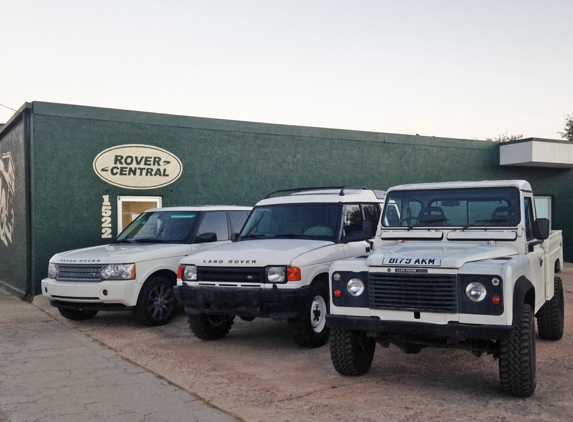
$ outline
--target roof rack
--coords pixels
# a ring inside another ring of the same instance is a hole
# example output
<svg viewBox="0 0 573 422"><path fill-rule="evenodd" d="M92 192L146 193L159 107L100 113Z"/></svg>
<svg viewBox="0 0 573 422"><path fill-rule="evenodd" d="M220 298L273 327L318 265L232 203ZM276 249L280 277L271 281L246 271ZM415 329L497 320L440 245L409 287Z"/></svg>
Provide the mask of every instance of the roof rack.
<svg viewBox="0 0 573 422"><path fill-rule="evenodd" d="M346 186L348 187L340 186L329 186L327 187L313 187L295 188L285 189L274 191L266 195L264 199L267 199L277 194L290 192L291 194L308 191L325 190L329 189L333 189L340 190L339 196L345 196L345 190L372 190L368 188L363 186ZM378 198L378 192L383 192L381 191L374 191Z"/></svg>

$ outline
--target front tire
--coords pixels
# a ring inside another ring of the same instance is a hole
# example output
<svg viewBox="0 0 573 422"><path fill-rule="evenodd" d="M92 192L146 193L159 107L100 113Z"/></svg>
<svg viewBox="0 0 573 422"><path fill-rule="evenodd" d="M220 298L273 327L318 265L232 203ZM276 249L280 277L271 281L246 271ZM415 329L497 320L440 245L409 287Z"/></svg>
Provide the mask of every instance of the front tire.
<svg viewBox="0 0 573 422"><path fill-rule="evenodd" d="M311 286L311 295L305 302L302 313L296 318L291 321L295 343L302 347L315 348L322 346L327 342L329 336L330 330L326 325L326 318L329 308L328 286L325 281L316 281Z"/></svg>
<svg viewBox="0 0 573 422"><path fill-rule="evenodd" d="M367 337L366 332L348 330L333 328L330 344L330 350L332 363L338 373L348 376L358 376L366 374L370 369L373 359L376 343L374 339Z"/></svg>
<svg viewBox="0 0 573 422"><path fill-rule="evenodd" d="M533 310L529 304L523 304L519 320L515 322L514 330L510 339L501 343L499 353L499 371L502 391L506 394L521 397L528 397L532 395L536 387L536 356L535 333Z"/></svg>
<svg viewBox="0 0 573 422"><path fill-rule="evenodd" d="M170 322L175 312L177 301L174 295L173 288L173 283L168 279L164 277L154 277L146 281L140 292L134 313L138 322L147 326L159 326L164 325Z"/></svg>
<svg viewBox="0 0 573 422"><path fill-rule="evenodd" d="M87 320L92 318L99 312L97 311L76 309L72 310L73 309L58 308L61 315L67 319L77 321L83 320Z"/></svg>
<svg viewBox="0 0 573 422"><path fill-rule="evenodd" d="M217 340L225 337L229 332L234 323L234 316L211 315L203 314L197 315L189 315L188 320L190 328L195 336L203 340Z"/></svg>
<svg viewBox="0 0 573 422"><path fill-rule="evenodd" d="M546 340L559 340L562 338L564 331L564 301L562 281L559 277L554 277L554 294L553 298L542 306L536 315L539 334L540 338Z"/></svg>

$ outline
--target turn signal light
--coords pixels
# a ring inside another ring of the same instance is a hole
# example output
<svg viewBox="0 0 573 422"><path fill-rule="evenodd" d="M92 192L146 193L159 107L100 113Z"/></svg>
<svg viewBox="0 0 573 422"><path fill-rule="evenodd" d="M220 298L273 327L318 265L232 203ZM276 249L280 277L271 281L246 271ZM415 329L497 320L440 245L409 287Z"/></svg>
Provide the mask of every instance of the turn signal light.
<svg viewBox="0 0 573 422"><path fill-rule="evenodd" d="M342 291L338 289L336 290L335 290L333 294L334 294L334 297L339 298L342 296Z"/></svg>
<svg viewBox="0 0 573 422"><path fill-rule="evenodd" d="M501 304L501 298L498 296L496 295L492 297L492 303L493 305L497 305Z"/></svg>
<svg viewBox="0 0 573 422"><path fill-rule="evenodd" d="M301 272L300 268L296 267L287 267L287 280L290 281L299 281L302 279L301 276Z"/></svg>

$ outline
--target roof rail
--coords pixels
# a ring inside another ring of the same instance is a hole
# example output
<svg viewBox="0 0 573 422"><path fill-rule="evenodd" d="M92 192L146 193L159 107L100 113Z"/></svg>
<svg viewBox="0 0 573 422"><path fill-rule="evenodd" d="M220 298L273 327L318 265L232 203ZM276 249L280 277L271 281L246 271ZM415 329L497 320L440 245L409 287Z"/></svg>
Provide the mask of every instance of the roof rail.
<svg viewBox="0 0 573 422"><path fill-rule="evenodd" d="M368 188L363 186L350 186L346 187L342 186L329 186L325 187L323 186L321 187L313 187L295 188L285 189L274 191L266 195L264 199L267 199L276 194L290 192L290 194L308 191L320 190L333 189L340 189L339 196L345 196L345 190L351 190L349 189L358 190L372 190Z"/></svg>

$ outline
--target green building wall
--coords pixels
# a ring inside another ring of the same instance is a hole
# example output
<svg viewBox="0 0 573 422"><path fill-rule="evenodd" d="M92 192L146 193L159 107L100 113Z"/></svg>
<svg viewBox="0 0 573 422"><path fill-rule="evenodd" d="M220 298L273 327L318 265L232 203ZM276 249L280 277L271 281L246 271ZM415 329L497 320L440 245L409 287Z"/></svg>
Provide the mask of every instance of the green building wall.
<svg viewBox="0 0 573 422"><path fill-rule="evenodd" d="M568 240L573 231L568 215L573 206L569 189L573 181L573 173L566 169L503 167L499 165L499 143L481 141L314 128L188 117L38 102L26 104L0 132L0 152L7 147L17 122L29 119L29 130L22 130L29 153L29 174L24 178L29 192L29 202L22 199L30 220L25 227L15 227L15 236L29 237L27 257L18 259L18 265L28 267L26 274L7 271L12 251L0 242L0 280L29 296L40 294L40 280L46 276L48 260L56 252L110 242L101 238L102 196L109 195L112 206L113 234L117 233L116 196L121 195L151 195L163 197L163 206L213 204L252 205L273 190L309 186L363 186L384 190L395 184L459 180L526 179L532 184L535 194L553 196L553 227L564 231L566 261L573 261L573 247ZM122 144L142 144L160 147L177 156L183 164L183 174L175 182L162 188L145 190L125 189L107 183L96 175L92 166L95 157L105 149Z"/></svg>

